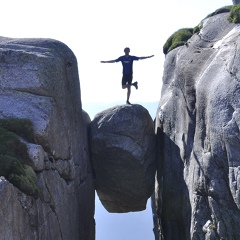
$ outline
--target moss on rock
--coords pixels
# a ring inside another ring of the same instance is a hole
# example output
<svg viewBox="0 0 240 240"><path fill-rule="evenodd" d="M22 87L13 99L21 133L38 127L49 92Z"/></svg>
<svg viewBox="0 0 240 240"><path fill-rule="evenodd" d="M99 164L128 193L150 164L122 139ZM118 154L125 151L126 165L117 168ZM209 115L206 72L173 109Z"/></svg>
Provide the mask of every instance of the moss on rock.
<svg viewBox="0 0 240 240"><path fill-rule="evenodd" d="M238 5L234 5L231 9L230 13L227 19L228 19L229 22L236 23L240 23L240 4L236 4Z"/></svg>
<svg viewBox="0 0 240 240"><path fill-rule="evenodd" d="M0 175L5 177L6 179L25 193L32 196L37 197L39 192L36 186L37 177L31 166L31 161L28 152L27 147L24 143L20 141L19 136L23 137L27 140L33 140L33 130L32 125L30 120L26 119L18 119L11 118L7 119L0 119Z"/></svg>
<svg viewBox="0 0 240 240"><path fill-rule="evenodd" d="M33 127L31 121L28 119L9 118L5 118L7 119L0 119L0 127L2 127L9 131L10 131L17 134L18 135L23 138L30 142L32 142L34 141L33 132Z"/></svg>
<svg viewBox="0 0 240 240"><path fill-rule="evenodd" d="M180 29L171 35L166 42L163 47L163 52L165 55L169 52L175 48L183 45L186 44L187 40L192 37L192 35L200 31L202 27L202 25L201 24L193 28L184 28ZM226 12L230 12L229 19L229 21L236 22L234 23L239 23L240 21L240 4L239 4L235 6L227 6L220 8L216 10L212 13L208 15L205 19L209 17L211 17L218 14Z"/></svg>
<svg viewBox="0 0 240 240"><path fill-rule="evenodd" d="M202 30L203 25L201 24L197 25L195 28L194 26L193 33L194 34L200 32L201 28Z"/></svg>
<svg viewBox="0 0 240 240"><path fill-rule="evenodd" d="M215 15L227 12L230 12L233 6L231 5L229 6L225 6L216 10L213 12L209 14L208 14L206 18L211 17Z"/></svg>
<svg viewBox="0 0 240 240"><path fill-rule="evenodd" d="M170 51L177 47L184 45L187 41L193 34L193 28L182 28L184 29L180 29L170 36L165 44L164 43L163 50L164 54L166 54Z"/></svg>
<svg viewBox="0 0 240 240"><path fill-rule="evenodd" d="M39 190L36 186L37 178L36 174L30 166L26 165L23 166L24 170L24 174L20 175L13 173L9 175L9 181L17 187L26 194L29 195L36 197L39 195Z"/></svg>
<svg viewBox="0 0 240 240"><path fill-rule="evenodd" d="M22 159L20 160L24 163L30 163L30 159L28 154L26 145L22 142L20 140L18 136L14 133L5 129L6 128L0 127L0 154L2 155L6 155L17 158Z"/></svg>

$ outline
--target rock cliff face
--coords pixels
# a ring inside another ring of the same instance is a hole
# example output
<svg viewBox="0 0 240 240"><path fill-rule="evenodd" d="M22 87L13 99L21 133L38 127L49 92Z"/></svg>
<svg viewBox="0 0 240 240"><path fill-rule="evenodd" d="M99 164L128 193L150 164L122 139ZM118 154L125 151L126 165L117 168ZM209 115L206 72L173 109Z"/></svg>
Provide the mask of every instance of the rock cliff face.
<svg viewBox="0 0 240 240"><path fill-rule="evenodd" d="M153 203L154 207L156 239L173 240L202 239L240 239L240 176L240 100L240 50L239 25L229 23L226 19L229 14L223 13L203 20L203 27L199 34L193 35L186 45L175 49L167 54L164 67L164 72L162 94L156 119L156 129L158 140L158 148L162 150L158 155L157 187Z"/></svg>
<svg viewBox="0 0 240 240"><path fill-rule="evenodd" d="M240 239L240 101L240 25L229 23L227 19L228 13L222 13L203 20L201 31L190 38L186 44L171 51L166 56L164 70L162 94L156 117L154 135L154 124L148 112L139 105L130 105L118 106L100 113L91 121L87 113L81 109L79 81L75 56L67 46L57 41L48 39L12 39L0 37L0 120L11 118L30 120L33 124L34 138L31 142L19 135L20 142L25 144L31 161L23 173L37 177L37 186L39 194L26 194L5 178L0 176L0 240L44 240L48 239L77 240L95 240L94 203L94 189L96 189L103 205L110 212L144 211L148 199L154 190L154 179L157 166L157 174L152 202L154 217L155 240L183 240L198 239L203 240ZM0 125L0 134L9 132ZM3 159L4 152L0 152L0 167ZM93 163L94 179L92 172L90 155Z"/></svg>
<svg viewBox="0 0 240 240"><path fill-rule="evenodd" d="M2 177L0 181L0 200L1 204L0 219L0 230L1 240L36 239L91 240L95 239L94 204L94 188L91 170L87 131L87 127L90 118L81 110L80 91L76 57L67 46L60 42L48 39L12 39L0 37L0 118L27 118L33 123L35 143L30 143L22 139L27 145L33 168L37 175L37 185L40 193L38 198L34 198L23 193Z"/></svg>
<svg viewBox="0 0 240 240"><path fill-rule="evenodd" d="M156 168L155 162L156 150L156 144L154 130L154 124L150 115L146 109L140 105L124 105L111 108L96 115L91 124L91 135L90 139L93 165L95 175L96 189L101 202L108 211L118 213L134 211L140 211L146 209L146 203L148 199L152 194L154 189L154 183Z"/></svg>

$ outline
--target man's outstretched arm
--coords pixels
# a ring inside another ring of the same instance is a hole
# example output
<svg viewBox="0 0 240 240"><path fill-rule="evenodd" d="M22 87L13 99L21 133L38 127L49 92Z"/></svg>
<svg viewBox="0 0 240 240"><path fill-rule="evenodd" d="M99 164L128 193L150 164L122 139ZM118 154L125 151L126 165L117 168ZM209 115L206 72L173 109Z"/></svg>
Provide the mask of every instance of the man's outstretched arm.
<svg viewBox="0 0 240 240"><path fill-rule="evenodd" d="M113 60L109 60L111 61L101 61L101 63L115 63L117 61Z"/></svg>
<svg viewBox="0 0 240 240"><path fill-rule="evenodd" d="M148 59L146 58L151 58L155 55L150 55L152 56L143 57L139 57L139 60Z"/></svg>

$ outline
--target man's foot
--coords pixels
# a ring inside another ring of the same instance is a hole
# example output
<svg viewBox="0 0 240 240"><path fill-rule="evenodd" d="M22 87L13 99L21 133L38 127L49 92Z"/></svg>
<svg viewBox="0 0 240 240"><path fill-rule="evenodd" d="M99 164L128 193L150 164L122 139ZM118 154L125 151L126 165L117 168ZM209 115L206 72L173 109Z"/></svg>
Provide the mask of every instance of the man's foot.
<svg viewBox="0 0 240 240"><path fill-rule="evenodd" d="M131 106L131 104L127 99L126 104L130 104Z"/></svg>
<svg viewBox="0 0 240 240"><path fill-rule="evenodd" d="M136 89L138 89L138 82L135 82L131 85L135 86Z"/></svg>

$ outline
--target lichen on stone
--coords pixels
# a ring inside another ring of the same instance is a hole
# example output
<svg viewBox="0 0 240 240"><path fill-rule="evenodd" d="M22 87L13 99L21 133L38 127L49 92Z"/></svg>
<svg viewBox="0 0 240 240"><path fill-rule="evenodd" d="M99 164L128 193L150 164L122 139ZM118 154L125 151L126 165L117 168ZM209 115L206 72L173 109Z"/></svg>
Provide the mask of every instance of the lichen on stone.
<svg viewBox="0 0 240 240"><path fill-rule="evenodd" d="M30 158L28 154L27 146L21 141L19 137L21 137L29 141L33 141L33 130L32 125L30 120L26 119L6 118L8 119L0 119L0 176L4 176L7 180L26 194L31 196L38 197L39 191L36 185L37 177L31 166L31 162Z"/></svg>

